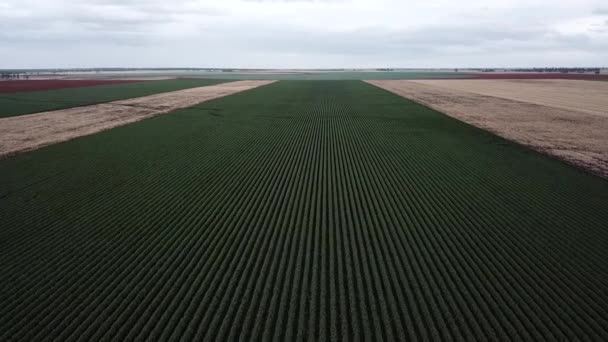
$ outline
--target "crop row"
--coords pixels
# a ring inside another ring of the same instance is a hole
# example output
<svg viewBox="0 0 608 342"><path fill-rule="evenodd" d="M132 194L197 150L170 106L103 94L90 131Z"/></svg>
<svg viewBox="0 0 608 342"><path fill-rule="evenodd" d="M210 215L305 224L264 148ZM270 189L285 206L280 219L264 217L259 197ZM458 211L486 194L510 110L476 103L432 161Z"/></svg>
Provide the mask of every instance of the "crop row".
<svg viewBox="0 0 608 342"><path fill-rule="evenodd" d="M0 239L3 250L0 266L0 340L232 339L255 340L563 340L608 338L607 248L608 183L362 82L280 82L137 123L0 161Z"/></svg>

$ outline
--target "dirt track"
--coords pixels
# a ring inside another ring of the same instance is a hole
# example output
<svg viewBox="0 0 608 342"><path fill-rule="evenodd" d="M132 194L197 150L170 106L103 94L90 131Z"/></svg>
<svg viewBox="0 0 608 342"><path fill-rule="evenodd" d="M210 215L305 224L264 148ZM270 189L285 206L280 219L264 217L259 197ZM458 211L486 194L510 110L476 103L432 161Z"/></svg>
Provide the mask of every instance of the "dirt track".
<svg viewBox="0 0 608 342"><path fill-rule="evenodd" d="M0 119L0 157L12 155L17 153L36 149L48 145L80 137L141 120L178 109L192 106L203 102L265 85L275 81L237 81L210 86L194 88L108 103L6 118Z"/></svg>
<svg viewBox="0 0 608 342"><path fill-rule="evenodd" d="M523 144L541 152L554 156L608 178L608 115L605 110L608 106L608 85L600 82L574 81L478 81L418 81L385 80L367 82L435 109L465 122L490 131L500 136ZM577 107L579 110L566 109L564 107ZM555 105L550 104L552 93ZM481 82L470 86L468 82ZM504 82L508 82L511 87L504 86ZM602 100L606 104L601 111ZM577 102L574 106L567 101ZM496 95L489 96L480 93Z"/></svg>

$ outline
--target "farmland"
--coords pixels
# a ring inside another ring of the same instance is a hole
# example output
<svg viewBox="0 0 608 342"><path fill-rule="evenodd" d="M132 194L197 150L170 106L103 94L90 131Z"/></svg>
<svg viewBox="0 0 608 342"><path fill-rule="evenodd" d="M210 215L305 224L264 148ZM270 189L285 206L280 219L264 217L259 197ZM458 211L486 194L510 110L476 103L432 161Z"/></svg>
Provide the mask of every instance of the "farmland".
<svg viewBox="0 0 608 342"><path fill-rule="evenodd" d="M608 117L608 84L577 80L544 80L458 80L454 81L434 80L415 80L414 82L422 84L478 94L482 95L535 104L541 106L548 106L573 111L578 111L601 116Z"/></svg>
<svg viewBox="0 0 608 342"><path fill-rule="evenodd" d="M243 79L297 80L368 80L372 79L375 80L434 79L494 79L498 80L503 79L561 79L584 80L608 80L608 75L564 73L493 73L471 72L440 72L436 71L430 72L418 71L420 72L410 71L345 71L343 72L308 72L286 73L251 73L229 72L217 73L213 72L195 73L183 73L184 77L220 79L230 79L234 80Z"/></svg>
<svg viewBox="0 0 608 342"><path fill-rule="evenodd" d="M51 79L46 80L15 80L0 82L0 94L5 93L13 93L34 91L51 90L69 88L75 88L91 86L128 83L136 82L137 81L123 80L97 80L93 79L87 80L73 80Z"/></svg>
<svg viewBox="0 0 608 342"><path fill-rule="evenodd" d="M307 72L279 73L279 74L270 72L266 73L223 72L221 73L209 72L192 74L187 77L199 78L222 79L260 79L283 80L327 80L331 81L342 80L386 79L441 79L464 78L470 78L471 76L467 74L451 72L408 72L396 71L392 72L382 71L376 71L362 72L358 71L322 72L317 72L311 71Z"/></svg>
<svg viewBox="0 0 608 342"><path fill-rule="evenodd" d="M179 109L185 108L220 97L226 96L267 84L273 81L235 81L169 92L130 99L99 104L44 112L31 115L0 118L0 158L19 153L32 150L56 143L73 139L166 113Z"/></svg>
<svg viewBox="0 0 608 342"><path fill-rule="evenodd" d="M95 74L96 79L101 76L108 80L143 79L163 77L177 77L187 79L204 79L245 80L354 80L377 79L440 79L463 78L474 78L474 74L449 71L344 71L310 70L253 70L215 71L177 70L142 70L135 72L128 73L120 72L105 72L101 74ZM91 75L83 74L75 74L71 77L91 77Z"/></svg>
<svg viewBox="0 0 608 342"><path fill-rule="evenodd" d="M575 73L526 73L492 72L487 73L476 73L474 78L491 80L514 79L543 80L556 79L581 80L591 80L604 81L608 80L608 75L604 74Z"/></svg>
<svg viewBox="0 0 608 342"><path fill-rule="evenodd" d="M210 80L191 80L178 79L174 80L149 81L143 82L106 81L117 84L103 85L40 91L30 91L14 93L0 93L0 118L74 107L114 101L172 91L221 83L226 81ZM1 84L11 84L16 81L6 81ZM34 83L39 81L25 81Z"/></svg>
<svg viewBox="0 0 608 342"><path fill-rule="evenodd" d="M282 81L103 132L0 160L0 285L0 340L116 340L147 339L222 340L238 338L249 340L608 340L608 248L608 181L602 179L361 81Z"/></svg>
<svg viewBox="0 0 608 342"><path fill-rule="evenodd" d="M604 83L574 80L542 80L409 80L370 81L370 83L423 104L468 123L490 131L505 138L525 145L535 150L545 153L602 176L608 177L608 86Z"/></svg>
<svg viewBox="0 0 608 342"><path fill-rule="evenodd" d="M608 75L588 73L540 72L482 72L465 69L458 71L444 69L431 71L427 70L400 70L386 71L369 69L365 70L307 70L303 69L285 70L276 69L262 70L241 70L223 71L170 69L162 70L142 70L128 72L108 71L93 74L84 72L80 73L71 73L48 76L53 77L71 78L67 82L85 82L89 81L104 82L136 80L152 80L177 78L188 79L260 80L394 80L435 79L439 80L446 79L486 79L491 80L528 79L532 80L545 79L596 80L608 80Z"/></svg>

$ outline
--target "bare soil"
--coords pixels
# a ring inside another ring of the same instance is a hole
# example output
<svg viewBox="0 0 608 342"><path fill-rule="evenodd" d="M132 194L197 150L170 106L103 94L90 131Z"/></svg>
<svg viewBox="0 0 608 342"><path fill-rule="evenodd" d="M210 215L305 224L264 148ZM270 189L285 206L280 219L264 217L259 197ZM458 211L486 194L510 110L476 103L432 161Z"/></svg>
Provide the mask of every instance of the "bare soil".
<svg viewBox="0 0 608 342"><path fill-rule="evenodd" d="M275 81L238 81L171 92L101 104L33 114L0 119L0 157L4 157L98 132L183 108L189 107L206 101L240 92L268 84Z"/></svg>
<svg viewBox="0 0 608 342"><path fill-rule="evenodd" d="M558 81L524 81L512 82L509 88L502 84L494 85L490 83L503 81L485 81L473 80L460 84L444 85L454 81L421 81L384 80L367 82L427 106L465 122L492 132L507 139L520 143L538 151L558 158L602 176L608 178L608 116L605 111L608 102L602 111L599 106L608 99L608 89L600 82ZM467 82L483 82L473 86L465 86ZM568 97L578 104L575 106L568 104ZM553 92L555 106L551 104L550 96ZM597 84L597 89L588 86ZM578 110L564 108L578 107ZM497 96L489 96L485 94L497 94ZM589 100L587 104L583 99Z"/></svg>

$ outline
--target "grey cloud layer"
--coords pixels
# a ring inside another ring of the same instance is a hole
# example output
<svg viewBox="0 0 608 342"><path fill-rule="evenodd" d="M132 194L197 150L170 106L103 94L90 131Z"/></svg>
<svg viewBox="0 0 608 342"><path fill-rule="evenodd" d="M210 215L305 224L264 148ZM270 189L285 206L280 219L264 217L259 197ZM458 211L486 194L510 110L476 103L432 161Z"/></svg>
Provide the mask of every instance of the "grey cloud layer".
<svg viewBox="0 0 608 342"><path fill-rule="evenodd" d="M601 1L583 1L565 0L557 7L553 2L542 0L525 1L511 0L500 6L492 6L484 1L473 1L455 6L446 0L439 0L431 4L407 4L394 0L245 0L204 1L110 0L74 1L0 0L0 39L5 47L0 67L163 66L306 67L407 67L589 65L608 64L608 19L608 11L601 6Z"/></svg>

